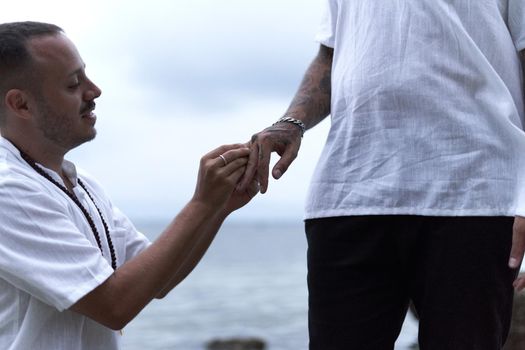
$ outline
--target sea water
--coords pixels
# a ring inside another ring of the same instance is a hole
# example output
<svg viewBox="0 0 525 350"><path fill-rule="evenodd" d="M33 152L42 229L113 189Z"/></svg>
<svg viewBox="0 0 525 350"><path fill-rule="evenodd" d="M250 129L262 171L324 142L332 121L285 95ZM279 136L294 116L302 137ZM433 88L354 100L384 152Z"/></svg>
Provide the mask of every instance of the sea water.
<svg viewBox="0 0 525 350"><path fill-rule="evenodd" d="M308 342L307 325L306 242L302 222L292 223L225 223L204 258L191 274L164 299L152 301L123 331L122 346L123 350L205 350L207 342L214 339L243 338L260 338L266 342L268 350L306 350ZM396 344L396 350L407 350L416 341L417 323L409 316L405 322L402 332ZM139 229L153 240L167 222L137 224Z"/></svg>

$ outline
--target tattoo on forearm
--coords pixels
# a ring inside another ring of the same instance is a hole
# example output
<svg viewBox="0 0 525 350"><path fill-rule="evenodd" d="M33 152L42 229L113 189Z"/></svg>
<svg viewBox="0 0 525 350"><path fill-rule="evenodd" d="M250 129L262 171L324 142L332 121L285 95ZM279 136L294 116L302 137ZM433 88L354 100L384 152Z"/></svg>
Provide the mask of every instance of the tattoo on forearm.
<svg viewBox="0 0 525 350"><path fill-rule="evenodd" d="M286 114L288 116L300 119L309 127L313 126L326 117L330 113L331 91L331 75L333 55L333 50L322 45L319 53L308 69L294 98Z"/></svg>

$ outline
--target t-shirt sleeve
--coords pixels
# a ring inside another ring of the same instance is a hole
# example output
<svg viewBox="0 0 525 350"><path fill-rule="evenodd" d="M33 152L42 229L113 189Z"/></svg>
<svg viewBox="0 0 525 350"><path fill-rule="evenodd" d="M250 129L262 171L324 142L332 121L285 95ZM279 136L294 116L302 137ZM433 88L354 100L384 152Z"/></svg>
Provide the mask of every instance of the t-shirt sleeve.
<svg viewBox="0 0 525 350"><path fill-rule="evenodd" d="M328 47L334 48L335 44L335 38L337 19L338 7L337 0L324 0L324 6L321 19L317 33L315 38L317 42Z"/></svg>
<svg viewBox="0 0 525 350"><path fill-rule="evenodd" d="M521 51L525 49L525 0L509 0L509 12L508 25L517 50Z"/></svg>
<svg viewBox="0 0 525 350"><path fill-rule="evenodd" d="M20 289L61 311L67 309L85 295L102 283L113 273L113 269L102 256L98 247L93 246L83 233L74 225L69 216L67 204L51 195L37 183L20 180L4 180L0 187L0 203L2 222L0 230L0 277Z"/></svg>

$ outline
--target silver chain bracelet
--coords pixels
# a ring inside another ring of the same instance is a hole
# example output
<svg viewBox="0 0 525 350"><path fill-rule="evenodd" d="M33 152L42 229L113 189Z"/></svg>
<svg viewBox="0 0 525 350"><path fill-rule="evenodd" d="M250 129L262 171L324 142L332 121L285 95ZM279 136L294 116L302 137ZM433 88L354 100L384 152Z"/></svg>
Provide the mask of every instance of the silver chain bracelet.
<svg viewBox="0 0 525 350"><path fill-rule="evenodd" d="M300 120L290 117L286 116L282 116L284 117L279 118L273 125L280 123L291 123L300 127L301 131L301 137L303 137L305 130L306 132L306 127L304 123Z"/></svg>

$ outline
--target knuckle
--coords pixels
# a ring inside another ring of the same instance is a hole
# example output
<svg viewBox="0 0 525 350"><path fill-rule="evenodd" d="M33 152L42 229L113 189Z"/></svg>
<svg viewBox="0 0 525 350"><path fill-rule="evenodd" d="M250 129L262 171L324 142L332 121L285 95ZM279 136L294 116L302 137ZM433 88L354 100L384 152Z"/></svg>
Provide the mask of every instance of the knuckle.
<svg viewBox="0 0 525 350"><path fill-rule="evenodd" d="M212 168L213 162L213 160L211 159L205 159L204 162L204 166L207 168Z"/></svg>
<svg viewBox="0 0 525 350"><path fill-rule="evenodd" d="M225 186L229 189L237 184L235 180L229 177L224 177L221 182L222 182L224 186Z"/></svg>

